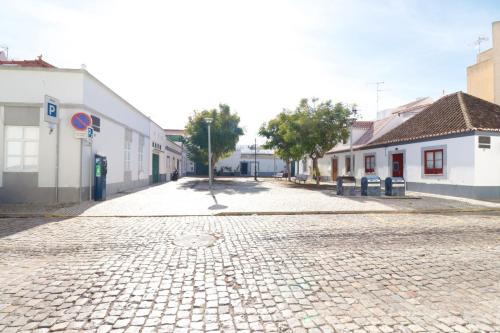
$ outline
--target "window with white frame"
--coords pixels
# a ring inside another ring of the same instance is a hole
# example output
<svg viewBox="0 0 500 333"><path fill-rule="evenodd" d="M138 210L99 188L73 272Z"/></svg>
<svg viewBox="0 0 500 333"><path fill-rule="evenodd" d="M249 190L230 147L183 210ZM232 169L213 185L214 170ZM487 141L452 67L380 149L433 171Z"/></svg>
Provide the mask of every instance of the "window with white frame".
<svg viewBox="0 0 500 333"><path fill-rule="evenodd" d="M39 127L35 126L5 126L5 165L4 167L5 171L24 172L34 172L38 171L39 133Z"/></svg>

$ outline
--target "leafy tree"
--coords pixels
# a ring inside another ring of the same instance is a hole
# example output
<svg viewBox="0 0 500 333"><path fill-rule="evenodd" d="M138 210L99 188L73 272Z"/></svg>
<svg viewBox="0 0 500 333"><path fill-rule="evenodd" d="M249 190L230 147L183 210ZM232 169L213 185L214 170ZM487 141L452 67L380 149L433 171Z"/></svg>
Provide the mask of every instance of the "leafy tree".
<svg viewBox="0 0 500 333"><path fill-rule="evenodd" d="M267 139L267 142L262 146L268 149L273 149L276 155L286 162L288 179L289 181L291 176L290 167L291 161L300 159L304 154L305 152L301 150L298 139L298 133L294 128L294 122L297 117L297 115L285 110L273 119L261 126L259 130L259 134Z"/></svg>
<svg viewBox="0 0 500 333"><path fill-rule="evenodd" d="M323 157L325 153L331 149L341 141L348 138L349 134L349 129L348 122L352 114L351 110L344 105L340 103L333 104L331 100L323 101L316 105L317 99L313 98L310 102L308 99L302 99L299 104L295 112L297 117L294 123L295 130L299 133L300 149L306 153L313 161L313 175L316 179L318 186L320 182L320 173L318 165L318 159Z"/></svg>
<svg viewBox="0 0 500 333"><path fill-rule="evenodd" d="M212 167L214 167L217 161L230 155L235 149L240 136L244 134L243 129L239 127L240 117L235 113L231 113L230 107L224 104L220 104L218 109L204 110L200 112L195 111L193 115L189 119L185 129L186 137L186 144L189 154L191 160L206 165L208 164L208 125L205 118L212 118L211 129L211 159Z"/></svg>

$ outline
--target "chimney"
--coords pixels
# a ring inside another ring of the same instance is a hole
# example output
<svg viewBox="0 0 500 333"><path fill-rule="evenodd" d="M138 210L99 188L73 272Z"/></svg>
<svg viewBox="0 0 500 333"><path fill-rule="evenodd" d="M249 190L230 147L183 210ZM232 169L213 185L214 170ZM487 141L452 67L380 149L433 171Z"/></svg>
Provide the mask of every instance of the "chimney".
<svg viewBox="0 0 500 333"><path fill-rule="evenodd" d="M6 61L8 60L6 55L5 51L0 51L0 61Z"/></svg>

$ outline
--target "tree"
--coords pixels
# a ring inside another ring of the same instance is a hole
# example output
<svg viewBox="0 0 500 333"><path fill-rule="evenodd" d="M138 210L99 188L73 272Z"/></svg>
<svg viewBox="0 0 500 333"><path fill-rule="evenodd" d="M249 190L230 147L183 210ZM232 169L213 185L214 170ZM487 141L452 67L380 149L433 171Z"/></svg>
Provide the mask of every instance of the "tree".
<svg viewBox="0 0 500 333"><path fill-rule="evenodd" d="M262 146L268 149L273 149L276 155L286 162L288 180L290 181L291 174L290 169L290 165L291 161L300 159L304 154L299 144L297 131L295 131L293 126L296 116L296 115L288 111L284 110L273 119L261 126L259 130L259 134L267 139L267 142Z"/></svg>
<svg viewBox="0 0 500 333"><path fill-rule="evenodd" d="M211 129L211 163L213 167L216 163L220 159L230 155L235 149L240 136L244 134L243 129L239 127L240 117L235 113L231 113L230 107L224 104L220 104L218 109L204 110L200 112L195 111L193 115L189 119L185 129L186 137L186 144L191 161L208 165L208 125L205 118L212 118Z"/></svg>
<svg viewBox="0 0 500 333"><path fill-rule="evenodd" d="M319 185L321 176L318 165L318 159L323 157L325 153L331 149L341 141L348 138L349 134L349 128L348 123L352 113L350 109L340 103L334 104L329 100L321 102L316 106L317 99L313 98L310 102L308 99L302 99L299 104L295 112L297 116L297 118L293 125L295 130L299 132L299 144L301 148L313 161L313 175L316 179L316 183Z"/></svg>

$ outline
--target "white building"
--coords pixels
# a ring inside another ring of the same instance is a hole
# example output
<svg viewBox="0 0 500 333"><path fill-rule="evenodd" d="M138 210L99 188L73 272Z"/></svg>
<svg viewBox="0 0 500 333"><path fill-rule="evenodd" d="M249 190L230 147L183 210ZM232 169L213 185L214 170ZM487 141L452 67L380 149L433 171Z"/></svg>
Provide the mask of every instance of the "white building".
<svg viewBox="0 0 500 333"><path fill-rule="evenodd" d="M163 130L148 118L84 69L58 69L40 59L33 61L0 61L0 157L0 202L76 202L90 199L89 191L93 186L93 154L106 155L108 164L107 189L108 194L146 185L154 181L165 181L167 172L166 150L167 144ZM72 116L80 112L92 116L95 129L95 136L91 145L84 139L76 138L77 132L71 125ZM44 119L44 103L46 94L59 100L59 126L51 131ZM158 158L158 173L153 174L153 165Z"/></svg>
<svg viewBox="0 0 500 333"><path fill-rule="evenodd" d="M398 107L384 110L379 112L375 121L357 121L353 124L352 135L353 148L356 149L369 143L375 140L389 131L400 125L432 104L433 100L428 97L424 98L420 98L414 101ZM338 175L343 175L338 173L338 160L332 158L330 152L337 151L349 150L350 146L350 137L346 141L339 144L322 158L318 159L318 165L322 181L335 181ZM306 158L298 163L298 173L312 175L312 159ZM349 155L345 158L349 159Z"/></svg>
<svg viewBox="0 0 500 333"><path fill-rule="evenodd" d="M189 159L188 154L187 148L185 144L185 135L184 130L180 129L164 129L168 139L176 144L180 147L181 151L181 159L179 173L180 176L193 175L195 172L195 163Z"/></svg>
<svg viewBox="0 0 500 333"><path fill-rule="evenodd" d="M278 172L282 172L286 170L286 163L275 155L273 150L260 149L258 146L257 151L247 146L241 145L237 147L235 152L228 157L217 162L215 168L217 172L222 175L254 176L256 168L258 176L271 176Z"/></svg>
<svg viewBox="0 0 500 333"><path fill-rule="evenodd" d="M180 144L169 139L167 139L166 152L166 164L167 180L171 180L172 175L176 170L179 174L179 178L186 173L183 169L183 165L182 161L183 155L183 148Z"/></svg>
<svg viewBox="0 0 500 333"><path fill-rule="evenodd" d="M402 177L406 180L408 190L477 198L500 198L500 106L461 92L443 97L410 119L375 139L354 147L354 175L358 180L365 175L376 175L384 179L388 177ZM349 147L341 146L332 150L326 159L330 161L333 172L342 175L349 175L349 162L350 154Z"/></svg>

